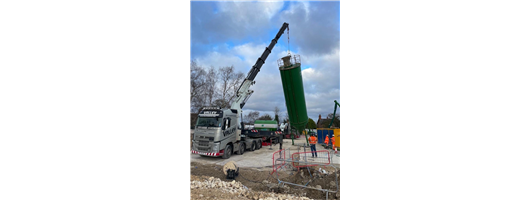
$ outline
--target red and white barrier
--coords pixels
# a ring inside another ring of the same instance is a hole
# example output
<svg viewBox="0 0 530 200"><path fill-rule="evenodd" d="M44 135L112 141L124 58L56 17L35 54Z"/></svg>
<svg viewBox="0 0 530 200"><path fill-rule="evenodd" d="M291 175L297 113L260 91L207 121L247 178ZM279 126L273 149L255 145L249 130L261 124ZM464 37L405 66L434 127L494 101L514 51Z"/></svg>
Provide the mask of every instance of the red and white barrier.
<svg viewBox="0 0 530 200"><path fill-rule="evenodd" d="M192 150L191 153L196 154L210 156L221 156L224 154L220 152L200 152Z"/></svg>

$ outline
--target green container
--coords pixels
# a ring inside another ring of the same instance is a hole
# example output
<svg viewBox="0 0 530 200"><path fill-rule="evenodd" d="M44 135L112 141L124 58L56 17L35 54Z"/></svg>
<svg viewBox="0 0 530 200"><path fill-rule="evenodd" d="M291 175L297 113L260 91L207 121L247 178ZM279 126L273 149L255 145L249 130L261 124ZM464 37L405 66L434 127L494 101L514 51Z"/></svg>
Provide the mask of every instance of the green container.
<svg viewBox="0 0 530 200"><path fill-rule="evenodd" d="M253 123L258 124L276 124L277 126L277 122L273 120L255 120L255 122Z"/></svg>
<svg viewBox="0 0 530 200"><path fill-rule="evenodd" d="M272 120L255 120L254 124L254 128L257 130L270 131L276 131L278 128L278 124L276 121Z"/></svg>
<svg viewBox="0 0 530 200"><path fill-rule="evenodd" d="M297 130L301 134L305 128L308 122L307 110L306 105L304 92L302 75L301 70L301 65L299 61L299 56L296 60L296 57L287 56L282 59L283 61L279 68L283 87L285 100L291 126Z"/></svg>

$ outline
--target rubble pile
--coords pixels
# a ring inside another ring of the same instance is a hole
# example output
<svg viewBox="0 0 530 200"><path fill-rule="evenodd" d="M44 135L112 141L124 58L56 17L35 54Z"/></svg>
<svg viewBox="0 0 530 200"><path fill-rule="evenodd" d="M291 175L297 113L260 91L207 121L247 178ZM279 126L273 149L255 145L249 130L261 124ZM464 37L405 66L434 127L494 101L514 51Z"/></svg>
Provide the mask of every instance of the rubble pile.
<svg viewBox="0 0 530 200"><path fill-rule="evenodd" d="M248 191L248 188L241 183L234 180L232 182L228 182L222 181L218 178L210 177L207 180L203 181L192 181L191 184L191 189L209 189L211 188L220 189L224 192L230 193L233 194L240 194L244 193Z"/></svg>
<svg viewBox="0 0 530 200"><path fill-rule="evenodd" d="M232 194L236 196L250 199L255 200L311 200L307 197L300 197L295 195L289 194L278 194L270 192L253 191L245 186L240 182L234 180L230 182L223 181L218 178L210 177L208 178L204 178L203 181L191 181L191 186L190 186L192 190L213 189L221 190L223 193L227 193ZM283 186L282 189L287 189L288 187ZM272 188L272 183L266 182L271 185Z"/></svg>

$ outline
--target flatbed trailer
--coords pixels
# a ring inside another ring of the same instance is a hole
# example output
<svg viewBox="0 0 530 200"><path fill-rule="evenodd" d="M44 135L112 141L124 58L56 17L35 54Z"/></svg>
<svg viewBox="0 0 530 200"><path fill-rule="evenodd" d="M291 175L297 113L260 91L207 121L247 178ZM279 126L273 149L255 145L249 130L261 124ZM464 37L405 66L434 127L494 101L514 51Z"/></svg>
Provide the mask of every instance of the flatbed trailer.
<svg viewBox="0 0 530 200"><path fill-rule="evenodd" d="M264 145L273 144L279 143L283 141L283 139L285 136L283 132L281 131L270 131L258 130L252 129L254 130L243 130L242 133L243 134L250 138L261 138Z"/></svg>

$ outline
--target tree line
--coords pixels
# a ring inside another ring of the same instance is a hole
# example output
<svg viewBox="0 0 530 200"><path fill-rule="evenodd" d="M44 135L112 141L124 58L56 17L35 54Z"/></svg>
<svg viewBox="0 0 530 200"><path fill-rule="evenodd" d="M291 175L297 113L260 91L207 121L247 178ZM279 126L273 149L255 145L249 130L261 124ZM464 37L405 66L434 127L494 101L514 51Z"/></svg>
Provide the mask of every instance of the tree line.
<svg viewBox="0 0 530 200"><path fill-rule="evenodd" d="M190 72L190 100L191 104L190 108L192 113L198 113L203 106L219 106L223 108L228 108L235 99L237 91L244 79L244 73L240 72L236 72L233 66L227 66L217 69L212 66L208 68L203 67L198 65L196 61L191 61Z"/></svg>
<svg viewBox="0 0 530 200"><path fill-rule="evenodd" d="M313 119L309 118L307 128L313 129L320 128L328 128L331 122L331 120L333 117L333 113L329 113L326 117L327 118L322 118L320 122L320 125L316 124L319 122L317 121L316 123ZM337 113L332 123L332 127L340 127L340 114Z"/></svg>
<svg viewBox="0 0 530 200"><path fill-rule="evenodd" d="M281 113L280 112L280 108L276 106L274 109L274 117L273 117L268 114L266 114L260 115L259 111L251 111L247 113L249 114L244 115L243 120L246 123L254 123L255 120L274 120L280 124L281 122L286 123L288 119L288 116L285 112L285 116L283 116L283 121L280 121L280 117Z"/></svg>

